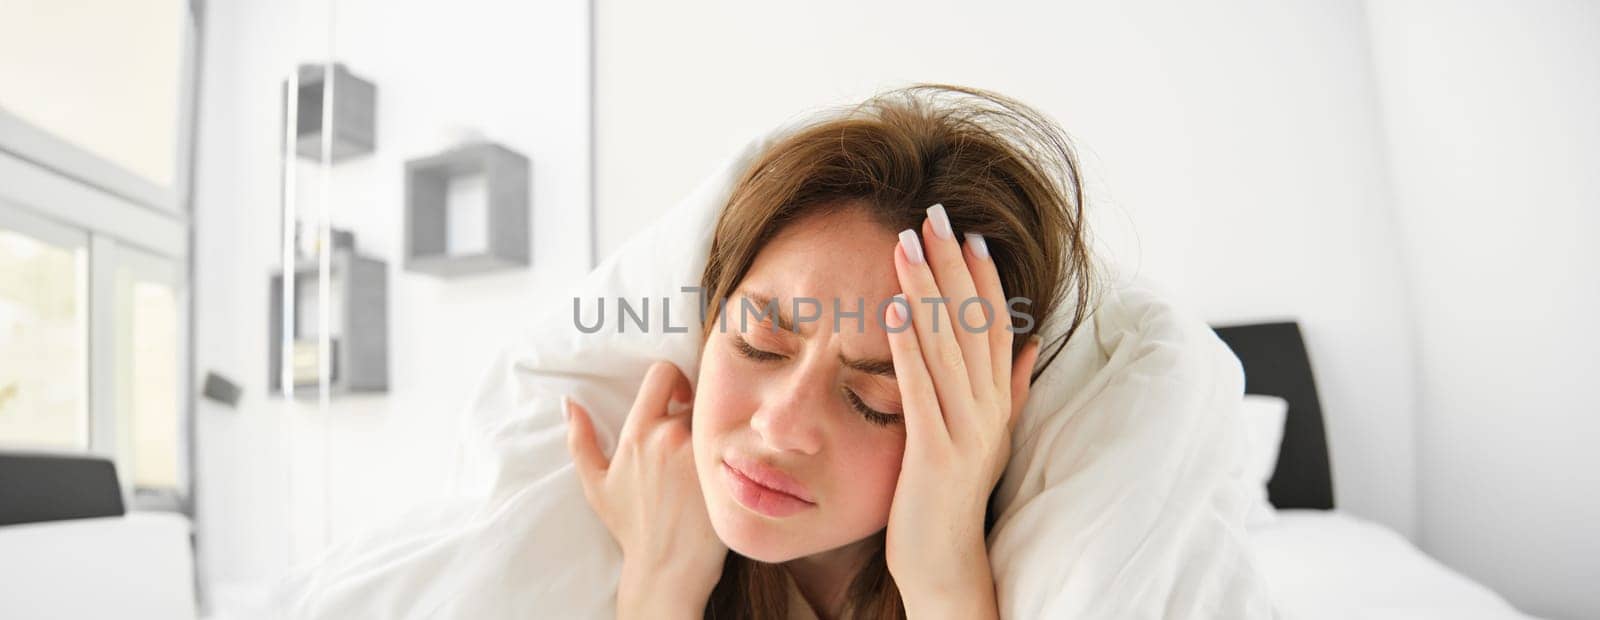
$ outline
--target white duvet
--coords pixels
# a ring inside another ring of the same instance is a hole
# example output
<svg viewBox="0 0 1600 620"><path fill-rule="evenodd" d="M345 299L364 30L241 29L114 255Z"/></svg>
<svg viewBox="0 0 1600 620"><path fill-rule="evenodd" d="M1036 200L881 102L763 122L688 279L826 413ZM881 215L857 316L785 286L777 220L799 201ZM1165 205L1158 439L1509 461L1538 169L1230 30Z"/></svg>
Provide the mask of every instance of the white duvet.
<svg viewBox="0 0 1600 620"><path fill-rule="evenodd" d="M1169 306L1144 286L1126 284L1107 288L1102 305L1034 387L1014 437L1013 457L999 490L1000 517L989 539L1002 614L1012 618L1256 618L1271 616L1266 589L1252 566L1242 523L1247 507L1238 413L1243 379L1237 360L1203 323ZM568 457L558 398L572 393L594 413L603 446L609 451L645 370L654 359L671 360L694 377L699 353L698 327L688 312L669 318L672 326L688 326L687 334L662 334L659 300L670 297L674 310L697 308L695 294L679 287L697 285L715 217L738 173L765 142L758 140L590 274L578 291L553 295L551 309L495 361L466 419L474 444L469 450L486 474L483 496L416 515L391 529L350 542L288 580L280 590L275 615L317 618L612 618L620 552L584 501ZM582 298L586 323L591 323L596 298L651 298L653 332L617 334L612 320L603 333L583 334L573 324L573 295Z"/></svg>

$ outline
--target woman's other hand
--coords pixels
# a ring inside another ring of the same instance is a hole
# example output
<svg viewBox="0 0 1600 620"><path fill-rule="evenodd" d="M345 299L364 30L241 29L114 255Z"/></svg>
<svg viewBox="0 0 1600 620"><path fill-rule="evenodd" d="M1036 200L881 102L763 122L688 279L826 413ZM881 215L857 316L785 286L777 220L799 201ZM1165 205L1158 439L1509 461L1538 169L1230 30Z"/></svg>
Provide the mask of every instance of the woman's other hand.
<svg viewBox="0 0 1600 620"><path fill-rule="evenodd" d="M1034 339L1012 360L1013 337L1007 303L998 274L982 237L969 234L964 245L956 239L942 205L933 206L922 227L921 241L913 230L903 231L894 258L903 295L887 307L885 320L904 411L907 443L887 526L887 562L911 616L994 617L997 611L983 528L987 500L1009 457L1011 427L1028 393L1028 379L1040 347Z"/></svg>
<svg viewBox="0 0 1600 620"><path fill-rule="evenodd" d="M690 429L692 390L689 380L673 363L661 361L651 366L623 426L615 454L608 460L600 449L588 410L565 398L569 450L573 456L586 499L622 549L624 561L618 589L618 617L700 617L709 596L720 577L727 549L712 529L695 471Z"/></svg>

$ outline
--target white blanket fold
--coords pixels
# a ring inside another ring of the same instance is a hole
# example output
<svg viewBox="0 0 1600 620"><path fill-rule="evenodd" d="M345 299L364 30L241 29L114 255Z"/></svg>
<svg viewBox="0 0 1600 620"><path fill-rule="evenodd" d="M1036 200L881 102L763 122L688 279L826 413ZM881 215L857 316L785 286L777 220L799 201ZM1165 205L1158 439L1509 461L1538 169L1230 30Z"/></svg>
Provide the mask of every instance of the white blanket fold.
<svg viewBox="0 0 1600 620"><path fill-rule="evenodd" d="M1003 610L1009 618L1253 618L1270 616L1270 604L1249 556L1242 520L1248 505L1241 468L1242 436L1237 414L1244 380L1237 359L1204 324L1173 309L1145 287L1127 286L1111 290L1060 357L1037 381L1014 439L1015 454L999 489L1000 518L990 536L991 556Z"/></svg>

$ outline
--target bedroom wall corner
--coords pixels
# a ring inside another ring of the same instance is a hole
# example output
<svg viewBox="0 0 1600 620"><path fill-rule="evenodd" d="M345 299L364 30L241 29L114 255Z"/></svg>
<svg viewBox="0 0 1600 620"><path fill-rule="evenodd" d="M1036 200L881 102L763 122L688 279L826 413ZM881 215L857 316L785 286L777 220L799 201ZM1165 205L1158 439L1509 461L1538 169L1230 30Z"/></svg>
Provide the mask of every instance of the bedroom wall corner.
<svg viewBox="0 0 1600 620"><path fill-rule="evenodd" d="M1593 237L1600 225L1600 80L1600 4L1562 0L1455 2L1440 0L1367 1L1401 225L1406 244L1420 360L1417 441L1421 547L1443 562L1500 592L1523 611L1549 618L1600 618L1600 591L1592 583L1600 573L1600 450L1600 394L1593 389L1600 370L1600 286L1595 282L1600 250Z"/></svg>

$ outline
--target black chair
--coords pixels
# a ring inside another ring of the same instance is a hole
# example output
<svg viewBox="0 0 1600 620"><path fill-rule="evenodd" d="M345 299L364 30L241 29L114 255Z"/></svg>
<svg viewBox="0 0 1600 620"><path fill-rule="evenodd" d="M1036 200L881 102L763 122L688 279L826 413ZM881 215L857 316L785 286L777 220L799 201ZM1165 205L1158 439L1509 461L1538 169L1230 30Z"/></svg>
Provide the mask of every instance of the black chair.
<svg viewBox="0 0 1600 620"><path fill-rule="evenodd" d="M125 515L125 508L115 466L110 460L95 456L13 452L0 454L0 526L39 522Z"/></svg>

